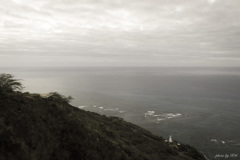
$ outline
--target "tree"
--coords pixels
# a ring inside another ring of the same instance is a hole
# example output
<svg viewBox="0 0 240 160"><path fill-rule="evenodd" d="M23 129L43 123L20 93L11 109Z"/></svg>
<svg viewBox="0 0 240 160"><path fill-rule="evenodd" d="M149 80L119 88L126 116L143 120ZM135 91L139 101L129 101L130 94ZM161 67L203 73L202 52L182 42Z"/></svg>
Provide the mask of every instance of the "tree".
<svg viewBox="0 0 240 160"><path fill-rule="evenodd" d="M65 98L68 103L70 103L74 98L71 96L69 96Z"/></svg>
<svg viewBox="0 0 240 160"><path fill-rule="evenodd" d="M63 101L64 101L68 103L72 102L70 101L74 99L72 98L74 97L70 96L67 97L56 92L50 92L49 94L49 98L50 97Z"/></svg>
<svg viewBox="0 0 240 160"><path fill-rule="evenodd" d="M9 92L20 91L24 88L23 87L21 83L20 81L19 83L19 79L14 79L14 76L10 74L7 74L3 73L1 74L0 75L0 93Z"/></svg>

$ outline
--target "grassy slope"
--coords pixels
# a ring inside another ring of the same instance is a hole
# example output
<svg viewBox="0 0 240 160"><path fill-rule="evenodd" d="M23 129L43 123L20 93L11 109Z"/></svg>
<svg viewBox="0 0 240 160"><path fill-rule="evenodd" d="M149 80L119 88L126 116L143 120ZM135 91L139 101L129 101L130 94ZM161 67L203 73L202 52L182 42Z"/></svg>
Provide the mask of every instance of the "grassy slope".
<svg viewBox="0 0 240 160"><path fill-rule="evenodd" d="M48 97L50 98L41 98L38 94L20 93L0 94L0 159L23 160L77 160L81 159L90 160L126 160L130 159L139 160L153 160L166 159L177 160L204 159L204 157L195 149L187 145L180 145L177 149L176 145L169 145L165 143L163 138L153 135L148 131L130 123L126 122L119 118L102 116L97 114L80 110L70 105L66 102L58 98Z"/></svg>

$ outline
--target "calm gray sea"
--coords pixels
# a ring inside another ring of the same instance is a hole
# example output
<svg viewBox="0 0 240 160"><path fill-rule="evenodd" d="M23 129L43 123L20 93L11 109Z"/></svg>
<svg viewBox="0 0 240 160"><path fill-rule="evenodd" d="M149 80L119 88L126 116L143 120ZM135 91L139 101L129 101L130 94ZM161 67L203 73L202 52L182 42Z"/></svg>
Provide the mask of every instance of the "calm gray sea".
<svg viewBox="0 0 240 160"><path fill-rule="evenodd" d="M205 153L209 159L230 159L236 160L240 159L240 68L206 68L194 68L184 67L180 68L160 67L92 67L67 68L1 68L2 72L14 74L16 78L23 79L23 83L25 87L25 91L42 93L46 93L54 91L74 97L72 104L82 109L96 112L110 116L116 116L124 118L125 120L141 126L149 130L155 134L160 135L167 139L171 134L174 140L192 145ZM217 155L224 155L224 157L217 158Z"/></svg>

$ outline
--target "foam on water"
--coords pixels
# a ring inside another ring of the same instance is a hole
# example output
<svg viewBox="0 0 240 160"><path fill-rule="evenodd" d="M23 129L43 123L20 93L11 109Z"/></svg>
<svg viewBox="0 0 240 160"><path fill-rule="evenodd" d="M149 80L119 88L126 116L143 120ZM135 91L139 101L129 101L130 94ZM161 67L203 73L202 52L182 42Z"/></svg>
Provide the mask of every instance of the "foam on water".
<svg viewBox="0 0 240 160"><path fill-rule="evenodd" d="M240 143L234 140L225 140L227 141L223 140L211 139L210 141L217 145L221 145L219 144L226 145L235 146L239 146L240 144Z"/></svg>
<svg viewBox="0 0 240 160"><path fill-rule="evenodd" d="M83 106L78 106L77 108L86 110L91 111L93 111L101 114L105 114L107 112L118 113L122 114L120 113L124 113L127 111L121 110L118 108L106 108L102 106L98 107L97 105L91 105L89 106L85 105L87 106L81 105Z"/></svg>
<svg viewBox="0 0 240 160"><path fill-rule="evenodd" d="M86 107L87 106L77 106L77 108L82 109Z"/></svg>
<svg viewBox="0 0 240 160"><path fill-rule="evenodd" d="M151 121L153 120L157 122L167 120L167 119L178 118L182 116L182 114L180 113L169 113L157 114L156 116L155 111L148 111L144 113L144 117L148 120L152 120Z"/></svg>

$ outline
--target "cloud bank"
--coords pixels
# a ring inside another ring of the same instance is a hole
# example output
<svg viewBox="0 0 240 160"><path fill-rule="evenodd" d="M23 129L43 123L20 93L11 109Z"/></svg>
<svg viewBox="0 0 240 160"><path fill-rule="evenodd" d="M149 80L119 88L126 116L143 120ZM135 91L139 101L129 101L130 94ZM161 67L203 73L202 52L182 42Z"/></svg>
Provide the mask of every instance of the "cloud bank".
<svg viewBox="0 0 240 160"><path fill-rule="evenodd" d="M1 4L0 9L0 66L100 66L240 66L240 56L240 21L238 20L240 15L240 1L236 0L227 1L225 0L173 0L169 1L163 0L144 0L140 1L134 0L56 0L0 0Z"/></svg>

